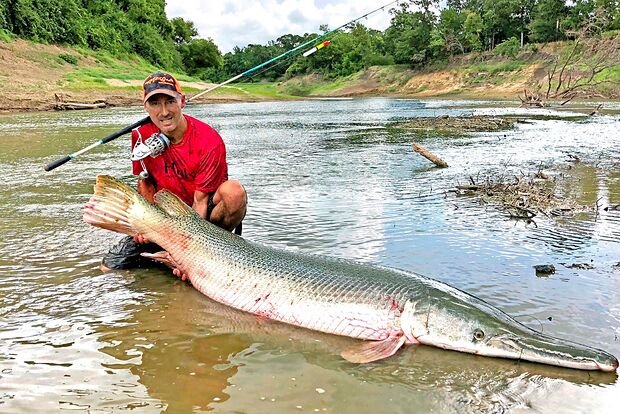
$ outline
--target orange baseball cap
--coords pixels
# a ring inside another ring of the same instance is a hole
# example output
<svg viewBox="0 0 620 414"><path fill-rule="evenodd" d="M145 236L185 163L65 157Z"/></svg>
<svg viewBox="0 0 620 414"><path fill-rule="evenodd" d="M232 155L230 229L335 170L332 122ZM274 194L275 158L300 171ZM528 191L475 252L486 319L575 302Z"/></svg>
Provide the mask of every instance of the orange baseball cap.
<svg viewBox="0 0 620 414"><path fill-rule="evenodd" d="M177 80L171 74L163 72L155 72L146 78L143 84L143 102L145 103L152 96L159 93L164 94L178 98L182 96L181 88Z"/></svg>

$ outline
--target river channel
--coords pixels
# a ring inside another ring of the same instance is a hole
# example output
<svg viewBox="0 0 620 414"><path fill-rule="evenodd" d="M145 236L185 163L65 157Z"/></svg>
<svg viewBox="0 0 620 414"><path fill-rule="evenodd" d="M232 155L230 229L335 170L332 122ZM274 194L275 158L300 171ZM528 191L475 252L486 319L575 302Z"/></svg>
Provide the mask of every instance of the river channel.
<svg viewBox="0 0 620 414"><path fill-rule="evenodd" d="M120 236L82 223L80 210L89 197L97 174L108 174L132 183L129 138L116 139L46 174L42 166L144 117L141 107L78 112L0 115L0 413L98 412L345 413L509 412L618 413L620 384L616 374L580 371L465 354L421 346L408 346L389 359L363 365L348 364L338 354L356 341L271 322L218 305L166 271L153 269L102 274L97 268L102 256ZM185 112L209 123L220 132L227 146L230 176L243 182L250 197L243 237L271 246L404 269L440 280L479 297L537 331L604 349L620 358L620 207L620 160L620 105L608 102L599 116L583 117L589 106L560 109L520 109L517 103L369 98L365 99L200 105L189 106ZM514 177L541 169L557 177L565 195L591 210L569 217L537 216L531 221L513 220L501 207L454 193L455 186L490 177ZM412 118L444 115L516 115L525 119L509 131L441 135L398 128L395 123ZM439 169L411 149L416 141L448 162L449 168ZM537 276L533 265L554 264L556 273Z"/></svg>

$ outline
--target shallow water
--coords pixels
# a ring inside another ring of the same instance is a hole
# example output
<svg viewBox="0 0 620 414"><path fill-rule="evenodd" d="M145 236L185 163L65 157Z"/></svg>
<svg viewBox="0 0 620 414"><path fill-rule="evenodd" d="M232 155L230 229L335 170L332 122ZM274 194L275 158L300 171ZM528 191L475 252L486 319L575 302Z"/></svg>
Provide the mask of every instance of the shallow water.
<svg viewBox="0 0 620 414"><path fill-rule="evenodd" d="M342 361L338 352L356 342L261 320L211 302L188 285L157 269L103 274L96 268L103 253L120 236L84 225L80 210L92 191L95 175L105 173L131 181L128 138L118 139L46 174L41 167L143 117L141 107L90 112L24 114L0 117L0 212L0 413L47 412L63 410L157 412L403 412L616 412L620 397L620 385L615 374L592 373L476 356L424 347L408 347L389 360L358 366ZM430 276L481 297L534 329L620 354L620 213L606 208L620 203L620 117L616 110L583 120L581 107L564 110L524 110L505 103L431 100L362 99L191 106L186 112L211 123L221 133L227 145L231 176L242 181L248 191L250 207L243 229L246 238L274 246L401 268ZM564 173L562 193L593 207L593 212L563 219L536 217L533 223L510 220L500 208L449 192L458 184L489 176L517 176L540 168ZM392 123L412 117L448 115L515 114L533 118L510 131L447 137L395 129ZM450 169L437 169L410 149L415 140L450 163ZM537 278L532 265L554 263L556 274ZM569 268L574 263L590 263L591 269ZM568 154L581 158L574 164Z"/></svg>

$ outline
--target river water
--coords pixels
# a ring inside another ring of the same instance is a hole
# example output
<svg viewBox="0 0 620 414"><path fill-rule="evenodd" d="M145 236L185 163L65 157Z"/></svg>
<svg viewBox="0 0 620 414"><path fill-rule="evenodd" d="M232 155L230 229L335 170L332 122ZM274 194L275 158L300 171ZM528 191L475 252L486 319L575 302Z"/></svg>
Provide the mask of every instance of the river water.
<svg viewBox="0 0 620 414"><path fill-rule="evenodd" d="M82 223L80 209L89 198L96 174L109 174L131 182L129 139L122 137L46 174L41 167L145 116L140 107L98 111L7 115L0 119L0 413L75 411L157 413L212 412L267 413L314 412L352 413L473 412L617 412L620 390L618 375L578 371L470 355L425 347L408 347L389 359L361 366L346 363L338 353L356 341L269 322L218 305L163 270L145 270L102 274L97 267L101 257L120 236ZM510 103L376 99L201 105L188 107L186 112L212 124L227 143L230 176L242 181L249 193L249 210L244 225L244 238L287 249L336 256L409 270L440 280L482 298L534 329L620 354L620 212L609 208L620 203L620 106L606 103L609 112L585 119L580 108L561 110L523 110ZM517 176L541 169L561 175L564 193L592 210L571 218L535 217L534 222L512 221L504 210L471 197L457 197L451 190L472 178ZM420 116L517 114L530 119L509 131L446 136L395 129L394 122ZM438 169L411 150L412 141L420 143L448 162L451 168ZM533 265L555 264L556 274L537 277Z"/></svg>

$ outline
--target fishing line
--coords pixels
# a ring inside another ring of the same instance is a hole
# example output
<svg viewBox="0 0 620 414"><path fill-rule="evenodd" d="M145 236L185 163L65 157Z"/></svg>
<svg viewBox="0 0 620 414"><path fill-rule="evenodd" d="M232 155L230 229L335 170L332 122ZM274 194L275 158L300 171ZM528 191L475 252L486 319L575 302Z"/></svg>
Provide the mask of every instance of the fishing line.
<svg viewBox="0 0 620 414"><path fill-rule="evenodd" d="M527 314L523 314L525 315L519 315L513 316L513 318L522 324L539 333L544 333L544 325L541 320L536 317L533 315ZM518 318L531 318L537 321L540 325L540 331L530 326L526 323L519 321Z"/></svg>

